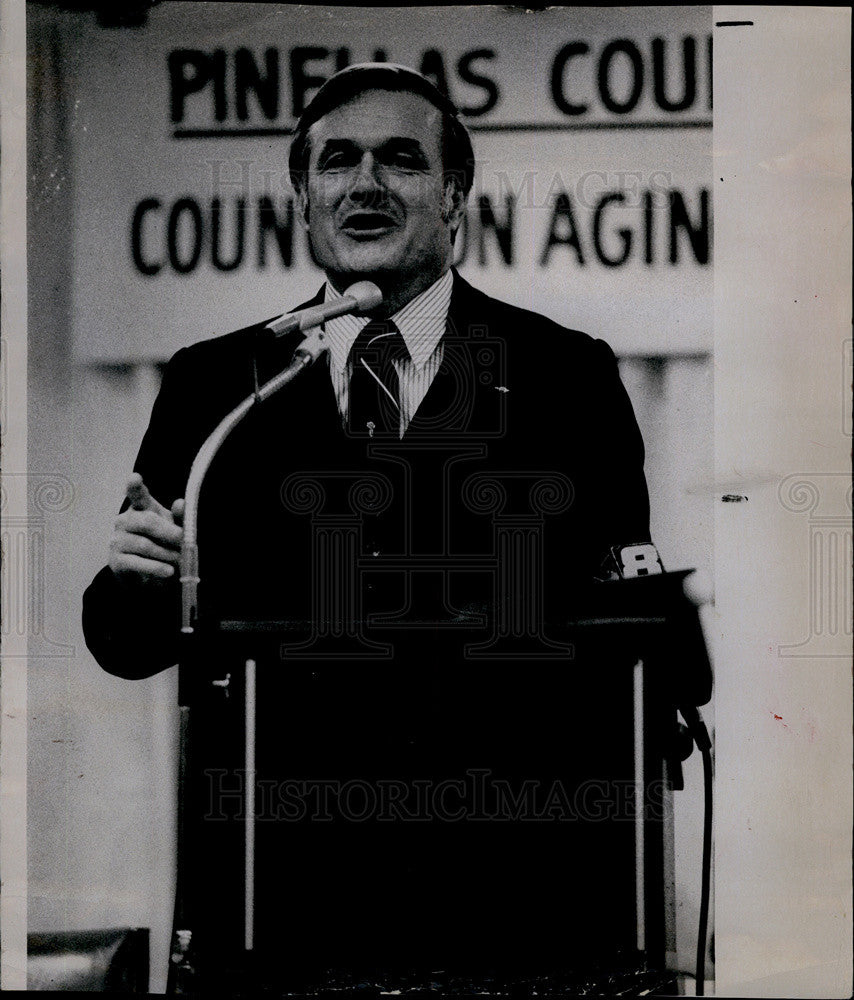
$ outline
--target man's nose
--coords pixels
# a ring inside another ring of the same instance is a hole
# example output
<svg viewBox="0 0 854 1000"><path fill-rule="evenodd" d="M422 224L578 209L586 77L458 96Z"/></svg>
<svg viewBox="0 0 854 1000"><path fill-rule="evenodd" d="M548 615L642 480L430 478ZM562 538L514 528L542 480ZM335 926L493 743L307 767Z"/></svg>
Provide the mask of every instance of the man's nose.
<svg viewBox="0 0 854 1000"><path fill-rule="evenodd" d="M362 197L374 195L382 188L382 182L379 174L378 165L372 153L367 150L361 158L353 175L349 193L351 197Z"/></svg>

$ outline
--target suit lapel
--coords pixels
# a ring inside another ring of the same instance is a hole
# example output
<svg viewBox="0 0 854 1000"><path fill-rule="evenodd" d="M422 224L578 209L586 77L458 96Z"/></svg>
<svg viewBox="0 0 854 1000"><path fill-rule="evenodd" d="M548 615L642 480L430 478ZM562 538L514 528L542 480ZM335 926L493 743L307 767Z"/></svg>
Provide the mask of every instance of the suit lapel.
<svg viewBox="0 0 854 1000"><path fill-rule="evenodd" d="M480 379L485 367L481 359L482 349L488 342L485 317L477 307L476 298L479 293L453 270L454 282L444 338L443 360L403 439L426 432L469 432L484 425L482 412L492 388Z"/></svg>

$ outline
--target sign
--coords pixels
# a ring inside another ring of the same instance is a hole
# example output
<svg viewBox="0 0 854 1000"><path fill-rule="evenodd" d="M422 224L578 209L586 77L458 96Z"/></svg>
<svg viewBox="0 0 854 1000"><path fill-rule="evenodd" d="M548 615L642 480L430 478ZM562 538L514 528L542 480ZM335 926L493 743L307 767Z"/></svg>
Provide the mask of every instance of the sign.
<svg viewBox="0 0 854 1000"><path fill-rule="evenodd" d="M75 108L74 340L77 356L95 361L166 357L182 345L278 314L313 294L324 278L311 261L287 172L287 152L296 119L324 81L341 67L363 60L400 62L422 71L454 99L472 134L477 162L475 183L457 241L455 261L464 275L487 292L608 340L619 354L697 354L712 349L711 22L708 8L556 10L528 15L501 8L373 9L174 4L153 7L143 28L117 33L91 26L81 45Z"/></svg>

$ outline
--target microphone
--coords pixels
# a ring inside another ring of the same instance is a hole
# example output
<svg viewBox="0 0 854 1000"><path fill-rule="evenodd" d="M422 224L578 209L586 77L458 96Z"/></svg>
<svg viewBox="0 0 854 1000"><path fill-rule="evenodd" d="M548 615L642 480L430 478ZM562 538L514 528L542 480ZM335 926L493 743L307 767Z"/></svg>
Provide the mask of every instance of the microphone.
<svg viewBox="0 0 854 1000"><path fill-rule="evenodd" d="M687 583L695 570L666 571L654 543L645 541L611 546L581 606L576 622L613 627L618 625L626 629L636 648L643 648L658 670L670 676L674 705L698 706L706 704L711 696L712 671L698 610L712 595L703 581Z"/></svg>
<svg viewBox="0 0 854 1000"><path fill-rule="evenodd" d="M271 331L277 338L296 330L303 332L320 325L330 319L350 313L363 314L379 306L383 300L382 292L373 282L361 281L355 283L348 288L342 297L329 302L313 306L294 312L286 313L266 325L265 329Z"/></svg>
<svg viewBox="0 0 854 1000"><path fill-rule="evenodd" d="M600 568L599 579L606 580L629 579L662 574L664 570L660 556L655 545L649 542L611 546Z"/></svg>

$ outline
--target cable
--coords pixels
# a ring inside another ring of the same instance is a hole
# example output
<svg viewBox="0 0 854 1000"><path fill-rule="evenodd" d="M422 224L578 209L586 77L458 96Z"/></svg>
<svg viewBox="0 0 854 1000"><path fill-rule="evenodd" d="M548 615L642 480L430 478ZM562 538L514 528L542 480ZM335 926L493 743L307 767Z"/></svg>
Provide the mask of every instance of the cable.
<svg viewBox="0 0 854 1000"><path fill-rule="evenodd" d="M712 762L712 743L707 729L698 709L692 706L679 708L681 713L701 753L703 763L704 783L704 809L700 912L697 943L695 981L695 996L705 996L705 960L710 904L713 801Z"/></svg>
<svg viewBox="0 0 854 1000"><path fill-rule="evenodd" d="M705 964L706 943L710 901L711 852L712 830L712 768L711 749L701 749L704 773L704 819L703 842L702 882L696 965L696 996L704 996Z"/></svg>

